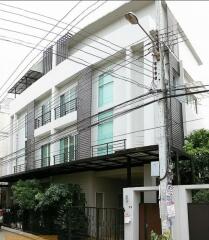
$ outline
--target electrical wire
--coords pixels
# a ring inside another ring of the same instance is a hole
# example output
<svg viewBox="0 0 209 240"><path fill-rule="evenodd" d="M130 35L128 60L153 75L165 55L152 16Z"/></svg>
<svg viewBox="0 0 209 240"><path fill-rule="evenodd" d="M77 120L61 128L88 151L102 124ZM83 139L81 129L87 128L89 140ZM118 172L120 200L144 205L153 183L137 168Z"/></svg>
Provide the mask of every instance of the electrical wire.
<svg viewBox="0 0 209 240"><path fill-rule="evenodd" d="M122 116L124 114L126 114L130 112L141 108L151 104L155 102L161 101L162 100L166 98L170 98L180 96L178 95L182 95L183 94L178 94L176 95L172 95L153 100L149 102L145 103L141 105L136 106L130 109L125 110L121 112L116 113L114 116L108 117L102 120L95 122L97 123L92 124L89 126L82 129L81 130L80 132L92 127L97 126L97 125L105 122L112 119ZM39 148L37 149L36 149L28 153L31 153L36 152L34 151L41 149ZM24 155L18 156L18 158L21 157L25 156L25 153ZM17 156L14 156L16 157L10 160L12 160L17 158ZM59 137L58 141L60 139L60 135ZM191 94L187 94L185 95L189 95ZM46 136L44 139L46 140ZM195 92L198 93L200 92ZM65 128L64 130L66 130ZM49 138L48 136L47 138ZM52 143L54 143L53 141ZM209 90L208 91L209 93ZM77 126L77 123L76 124ZM51 139L51 136L50 137Z"/></svg>

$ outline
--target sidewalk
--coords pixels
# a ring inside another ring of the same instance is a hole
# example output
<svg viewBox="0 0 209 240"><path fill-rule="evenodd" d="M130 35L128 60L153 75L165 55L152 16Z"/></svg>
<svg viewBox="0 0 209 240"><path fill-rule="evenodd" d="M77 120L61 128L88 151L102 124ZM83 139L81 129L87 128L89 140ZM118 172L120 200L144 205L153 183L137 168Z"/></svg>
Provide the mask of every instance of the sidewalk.
<svg viewBox="0 0 209 240"><path fill-rule="evenodd" d="M59 238L56 236L52 236L48 235L42 236L38 236L31 234L9 228L3 227L5 229L0 230L0 240L56 240Z"/></svg>

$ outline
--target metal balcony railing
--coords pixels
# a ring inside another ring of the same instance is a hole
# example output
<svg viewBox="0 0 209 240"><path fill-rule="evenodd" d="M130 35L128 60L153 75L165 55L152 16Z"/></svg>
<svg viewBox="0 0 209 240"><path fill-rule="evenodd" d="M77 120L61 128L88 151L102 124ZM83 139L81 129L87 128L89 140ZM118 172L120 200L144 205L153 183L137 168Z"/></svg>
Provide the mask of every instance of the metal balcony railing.
<svg viewBox="0 0 209 240"><path fill-rule="evenodd" d="M14 173L24 172L26 170L26 166L24 162L23 164L21 164L14 166Z"/></svg>
<svg viewBox="0 0 209 240"><path fill-rule="evenodd" d="M72 100L60 105L56 107L55 106L54 112L55 110L55 119L62 117L69 113L77 110L77 98L76 98Z"/></svg>
<svg viewBox="0 0 209 240"><path fill-rule="evenodd" d="M92 157L106 155L111 154L117 151L126 149L126 139L121 139L123 140L119 140L115 141L102 144L100 144L92 146Z"/></svg>
<svg viewBox="0 0 209 240"><path fill-rule="evenodd" d="M34 167L36 168L40 168L50 166L50 157L46 157L44 158L38 159L34 161Z"/></svg>
<svg viewBox="0 0 209 240"><path fill-rule="evenodd" d="M36 118L35 119L35 129L36 129L50 122L51 122L51 111L49 111L41 115Z"/></svg>
<svg viewBox="0 0 209 240"><path fill-rule="evenodd" d="M58 164L64 163L76 160L77 158L77 150L73 150L75 151L62 153L55 155L54 156L54 163L55 165Z"/></svg>

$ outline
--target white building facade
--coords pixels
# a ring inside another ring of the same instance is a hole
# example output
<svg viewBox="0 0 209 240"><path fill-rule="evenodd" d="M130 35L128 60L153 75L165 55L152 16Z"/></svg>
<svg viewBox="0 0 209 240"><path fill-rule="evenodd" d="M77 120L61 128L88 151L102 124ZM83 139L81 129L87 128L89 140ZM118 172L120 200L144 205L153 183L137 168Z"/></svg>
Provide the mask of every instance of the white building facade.
<svg viewBox="0 0 209 240"><path fill-rule="evenodd" d="M126 186L127 174L126 169L114 154L139 148L158 145L158 133L159 129L158 120L158 101L143 107L140 106L156 99L157 95L149 92L155 85L153 77L154 67L150 41L137 26L131 26L124 17L125 13L133 11L140 20L140 24L149 32L156 30L156 10L155 1L131 1L97 20L74 35L67 34L59 39L56 45L47 49L43 55L43 60L31 68L9 91L17 96L12 104L11 121L9 140L10 152L1 159L1 174L0 181L13 182L19 179L39 178L47 182L69 182L79 184L84 192L89 206L108 207L122 207L122 188ZM163 1L161 8L161 13L164 19L159 30L162 41L169 45L170 49L168 61L166 67L168 84L173 93L183 93L174 90L178 86L193 86L197 84L189 69L197 68L202 63L197 54L188 40L178 44L178 38L185 38L185 34ZM171 126L172 144L177 150L182 148L184 136L202 125L198 121L198 102L193 94L186 97L177 97L169 101ZM143 186L147 184L156 185L156 179L151 178L150 173L150 160L145 164L136 164L132 166L132 186ZM104 158L108 160L108 155L113 159L105 166ZM101 158L103 162L92 164L90 162ZM110 165L111 161L116 161L118 165Z"/></svg>

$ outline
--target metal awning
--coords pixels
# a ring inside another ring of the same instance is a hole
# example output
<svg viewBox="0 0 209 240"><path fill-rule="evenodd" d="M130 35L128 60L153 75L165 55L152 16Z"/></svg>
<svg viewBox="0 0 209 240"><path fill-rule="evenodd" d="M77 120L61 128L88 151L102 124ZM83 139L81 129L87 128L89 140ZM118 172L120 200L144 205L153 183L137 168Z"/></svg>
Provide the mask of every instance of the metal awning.
<svg viewBox="0 0 209 240"><path fill-rule="evenodd" d="M19 94L20 94L31 85L36 81L44 75L40 72L32 70L30 70L13 86L8 92L8 93Z"/></svg>
<svg viewBox="0 0 209 240"><path fill-rule="evenodd" d="M129 167L142 166L153 161L159 161L159 154L158 145L153 145L151 146L147 146L118 151L112 154L107 155L103 156L93 157L85 159L73 161L45 167L28 170L22 172L16 173L9 175L0 177L0 182L14 182L20 179L32 179L34 178L39 179L57 175L75 173L75 172L94 171L100 171L116 169L125 168ZM173 158L177 153L180 160L188 160L189 156L183 152L173 148L172 151Z"/></svg>

